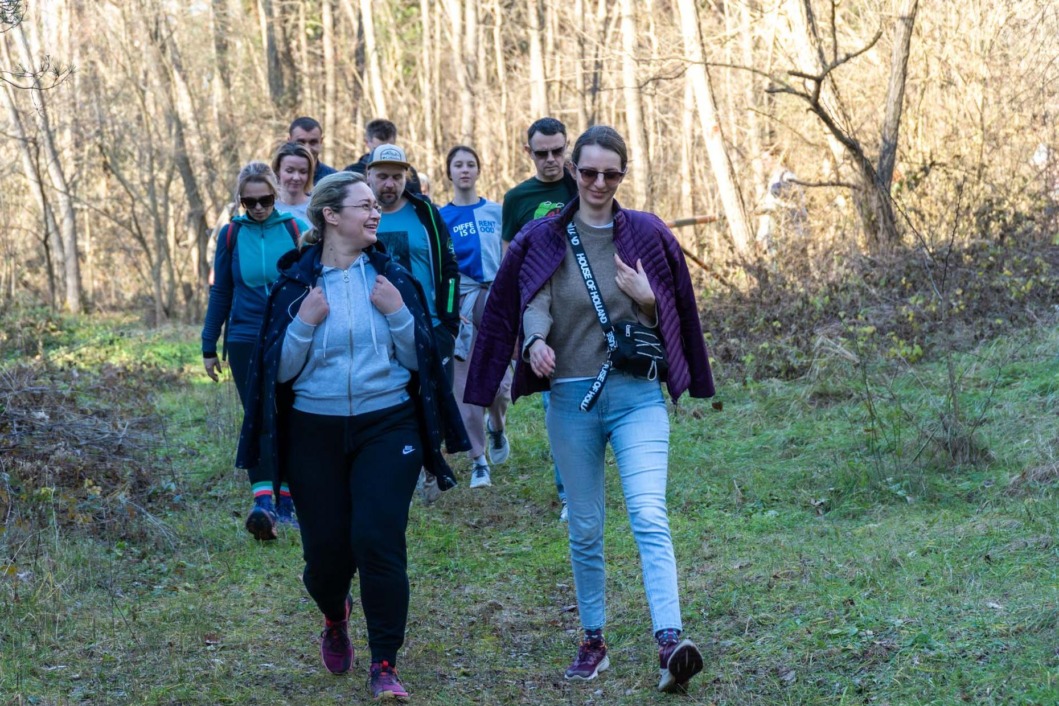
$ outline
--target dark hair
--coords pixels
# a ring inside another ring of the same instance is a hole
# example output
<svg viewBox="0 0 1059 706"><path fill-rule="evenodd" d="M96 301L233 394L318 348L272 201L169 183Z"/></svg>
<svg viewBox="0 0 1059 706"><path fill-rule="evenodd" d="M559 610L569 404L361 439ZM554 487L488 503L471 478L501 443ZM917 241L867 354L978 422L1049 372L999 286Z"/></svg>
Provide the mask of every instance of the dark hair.
<svg viewBox="0 0 1059 706"><path fill-rule="evenodd" d="M480 170L481 168L481 160L477 152L472 147L464 145L455 145L448 153L446 157L446 174L450 181L452 180L451 173L451 164L456 154L462 151L472 154Z"/></svg>
<svg viewBox="0 0 1059 706"><path fill-rule="evenodd" d="M395 143L397 136L397 129L394 123L385 119L374 119L365 125L365 137L369 139L375 139L380 140L384 143Z"/></svg>
<svg viewBox="0 0 1059 706"><path fill-rule="evenodd" d="M316 129L322 130L321 124L316 120L310 117L306 117L302 116L295 119L290 125L288 129L288 136L292 133L294 129L298 128L307 132L310 132Z"/></svg>
<svg viewBox="0 0 1059 706"><path fill-rule="evenodd" d="M571 157L571 161L576 165L578 164L582 148L588 146L595 145L607 150L614 152L620 157L621 169L626 169L628 158L626 143L619 133L612 127L601 125L597 125L589 128L579 136L575 143Z"/></svg>
<svg viewBox="0 0 1059 706"><path fill-rule="evenodd" d="M567 133L565 125L557 119L550 117L545 117L538 120L531 124L527 131L527 143L538 132L547 136L561 134L565 137Z"/></svg>
<svg viewBox="0 0 1059 706"><path fill-rule="evenodd" d="M300 157L306 159L309 169L308 178L304 187L305 194L310 194L312 190L316 164L311 151L301 143L287 142L280 145L273 154L271 165L273 171L278 177L283 158L291 156Z"/></svg>
<svg viewBox="0 0 1059 706"><path fill-rule="evenodd" d="M324 239L326 224L322 212L324 208L338 209L347 195L348 188L354 184L366 182L364 176L358 173L343 171L326 176L316 184L305 214L313 226L312 230L305 234L302 238L301 246L312 245Z"/></svg>

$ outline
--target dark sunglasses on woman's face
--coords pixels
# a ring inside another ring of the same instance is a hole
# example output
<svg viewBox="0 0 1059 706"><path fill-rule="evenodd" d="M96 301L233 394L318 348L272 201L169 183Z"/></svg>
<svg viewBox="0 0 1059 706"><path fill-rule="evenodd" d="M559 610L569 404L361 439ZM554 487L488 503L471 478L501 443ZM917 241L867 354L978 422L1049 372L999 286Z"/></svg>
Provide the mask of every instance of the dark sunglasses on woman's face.
<svg viewBox="0 0 1059 706"><path fill-rule="evenodd" d="M550 155L556 158L561 158L566 149L565 145L562 147L556 148L549 150L532 150L532 154L539 159L547 159Z"/></svg>
<svg viewBox="0 0 1059 706"><path fill-rule="evenodd" d="M252 210L258 207L269 208L273 206L275 202L275 195L268 195L257 198L251 197L241 197L240 201L243 207L247 210Z"/></svg>
<svg viewBox="0 0 1059 706"><path fill-rule="evenodd" d="M578 168L577 170L583 181L590 184L595 182L600 175L602 175L605 183L609 185L614 185L621 181L626 172L624 171L604 171L588 168Z"/></svg>

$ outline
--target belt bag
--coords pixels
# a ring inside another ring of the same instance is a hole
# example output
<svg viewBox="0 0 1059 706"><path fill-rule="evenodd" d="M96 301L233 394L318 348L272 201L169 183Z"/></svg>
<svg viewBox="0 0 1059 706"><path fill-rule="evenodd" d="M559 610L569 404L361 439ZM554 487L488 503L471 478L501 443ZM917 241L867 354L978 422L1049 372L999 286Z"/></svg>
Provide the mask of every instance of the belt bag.
<svg viewBox="0 0 1059 706"><path fill-rule="evenodd" d="M665 375L668 369L668 363L663 342L654 330L633 321L620 321L613 324L615 348L610 350L610 358L614 367L637 377L653 380L657 380Z"/></svg>
<svg viewBox="0 0 1059 706"><path fill-rule="evenodd" d="M668 366L665 350L662 340L654 330L633 321L611 322L608 315L581 241L572 220L567 226L567 235L607 342L608 357L580 405L581 411L590 411L607 379L610 370L614 368L643 379L657 380L666 374Z"/></svg>

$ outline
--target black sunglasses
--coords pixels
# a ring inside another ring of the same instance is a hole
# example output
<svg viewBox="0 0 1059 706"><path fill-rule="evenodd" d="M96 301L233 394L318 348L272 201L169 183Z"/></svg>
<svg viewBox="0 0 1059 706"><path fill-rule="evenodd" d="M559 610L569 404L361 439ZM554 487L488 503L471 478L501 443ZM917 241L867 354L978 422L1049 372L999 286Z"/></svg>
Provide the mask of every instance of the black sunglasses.
<svg viewBox="0 0 1059 706"><path fill-rule="evenodd" d="M240 202L246 210L251 210L260 206L264 208L268 208L273 207L276 199L275 195L268 195L257 198L249 197L241 197Z"/></svg>
<svg viewBox="0 0 1059 706"><path fill-rule="evenodd" d="M566 149L565 144L563 147L551 149L552 150L532 150L532 153L539 159L546 159L550 155L557 158L562 156Z"/></svg>
<svg viewBox="0 0 1059 706"><path fill-rule="evenodd" d="M613 185L621 181L625 175L626 171L601 171L596 169L586 168L578 168L577 170L583 181L589 184L594 183L597 179L599 175L602 175L606 184Z"/></svg>

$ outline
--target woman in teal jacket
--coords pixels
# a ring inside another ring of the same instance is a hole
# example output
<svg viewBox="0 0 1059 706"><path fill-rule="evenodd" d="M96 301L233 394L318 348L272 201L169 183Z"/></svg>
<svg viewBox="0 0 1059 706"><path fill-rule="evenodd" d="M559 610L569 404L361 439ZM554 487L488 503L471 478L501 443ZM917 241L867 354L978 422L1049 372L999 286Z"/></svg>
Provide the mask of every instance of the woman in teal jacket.
<svg viewBox="0 0 1059 706"><path fill-rule="evenodd" d="M218 382L221 365L217 350L217 341L225 327L224 348L241 401L245 408L247 371L263 321L269 291L279 275L276 263L282 255L296 247L299 236L310 227L291 215L275 211L278 186L274 171L264 162L254 161L243 167L238 176L237 197L246 212L220 230L215 254L213 283L202 333L202 351L205 370L211 379ZM274 503L270 471L255 466L247 470L255 501L246 521L246 529L258 540L276 539L276 521L297 525L289 490L281 486L278 503Z"/></svg>

